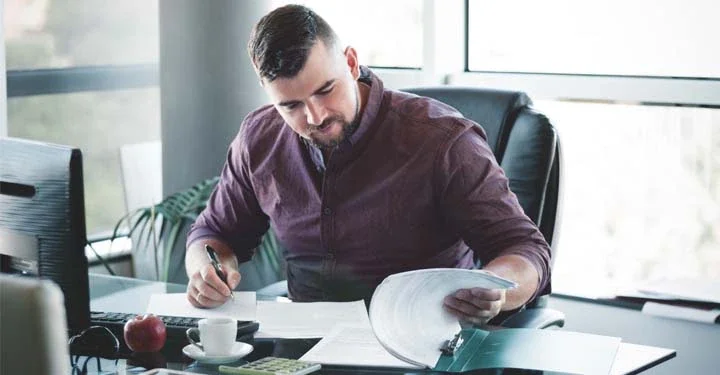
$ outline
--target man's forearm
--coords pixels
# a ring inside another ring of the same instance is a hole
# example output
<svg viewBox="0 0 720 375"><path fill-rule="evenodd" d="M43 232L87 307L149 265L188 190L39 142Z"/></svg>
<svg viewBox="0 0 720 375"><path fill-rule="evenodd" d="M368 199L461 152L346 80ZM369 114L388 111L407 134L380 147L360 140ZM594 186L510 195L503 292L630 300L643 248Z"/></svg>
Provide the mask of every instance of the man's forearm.
<svg viewBox="0 0 720 375"><path fill-rule="evenodd" d="M509 279L518 283L518 287L507 292L505 305L502 308L503 311L516 309L526 303L538 288L539 280L539 276L538 272L530 261L519 255L510 254L498 257L489 263L483 268L505 278Z"/></svg>
<svg viewBox="0 0 720 375"><path fill-rule="evenodd" d="M211 238L201 238L191 243L186 251L185 262L186 272L189 278L190 277L204 266L210 262L210 261L204 248L205 244L210 245L215 251L223 267L231 267L236 271L238 268L238 262L236 256L227 244L219 240Z"/></svg>

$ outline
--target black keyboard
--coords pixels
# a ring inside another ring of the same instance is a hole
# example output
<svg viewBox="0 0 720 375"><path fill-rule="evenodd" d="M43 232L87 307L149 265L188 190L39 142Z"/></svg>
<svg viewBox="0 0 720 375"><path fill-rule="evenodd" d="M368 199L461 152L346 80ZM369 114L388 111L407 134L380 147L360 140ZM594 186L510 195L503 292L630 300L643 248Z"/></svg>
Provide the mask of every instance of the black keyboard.
<svg viewBox="0 0 720 375"><path fill-rule="evenodd" d="M157 315L162 319L166 326L167 341L176 342L188 342L186 335L187 329L197 327L198 322L201 318L166 316ZM139 314L103 312L91 312L91 325L96 326L103 326L109 328L122 342L124 324L129 320ZM256 321L238 321L237 334L237 340L244 340L252 337L251 335L257 331L260 324Z"/></svg>

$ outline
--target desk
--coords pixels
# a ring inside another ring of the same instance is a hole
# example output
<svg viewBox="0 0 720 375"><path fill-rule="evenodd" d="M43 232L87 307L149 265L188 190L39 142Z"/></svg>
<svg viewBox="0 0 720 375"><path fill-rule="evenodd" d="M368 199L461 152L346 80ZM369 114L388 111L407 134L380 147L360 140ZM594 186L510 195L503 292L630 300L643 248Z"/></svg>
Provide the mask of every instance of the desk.
<svg viewBox="0 0 720 375"><path fill-rule="evenodd" d="M186 291L184 285L156 282L120 277L90 274L91 310L130 313L144 313L151 295L157 293L178 293ZM182 355L180 347L165 347L162 352L154 356L139 356L131 357L123 354L118 361L105 361L103 369L114 368L118 374L136 374L138 371L137 364L147 368L158 367L165 367L200 373L217 374L217 365L211 366L201 365ZM625 343L621 343L613 367L612 374L637 374L675 357L675 350ZM299 340L277 340L257 340L253 342L255 349L245 360L252 360L271 355L288 358L299 358L316 343L319 339ZM407 373L409 370L374 369L353 367L325 366L321 372L325 374L377 373ZM497 373L493 371L479 373ZM244 363L240 361L237 365Z"/></svg>

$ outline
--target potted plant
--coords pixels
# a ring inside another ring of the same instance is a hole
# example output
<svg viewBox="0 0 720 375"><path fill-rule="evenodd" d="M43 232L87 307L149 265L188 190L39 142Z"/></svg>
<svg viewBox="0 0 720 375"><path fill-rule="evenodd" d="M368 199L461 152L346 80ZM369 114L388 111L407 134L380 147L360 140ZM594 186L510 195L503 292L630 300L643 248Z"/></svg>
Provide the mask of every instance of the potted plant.
<svg viewBox="0 0 720 375"><path fill-rule="evenodd" d="M185 240L178 242L184 235L206 205L211 193L219 181L219 176L199 182L187 189L170 195L157 204L137 209L122 217L115 226L111 239L117 238L121 229L127 227L129 231L125 234L133 240L134 257L142 249L150 250L153 258L156 278L161 281L181 282L186 281L183 262L185 249ZM281 250L271 229L263 238L251 261L240 266L243 278L240 289L254 289L285 278ZM183 271L179 273L181 280L171 274L171 264Z"/></svg>

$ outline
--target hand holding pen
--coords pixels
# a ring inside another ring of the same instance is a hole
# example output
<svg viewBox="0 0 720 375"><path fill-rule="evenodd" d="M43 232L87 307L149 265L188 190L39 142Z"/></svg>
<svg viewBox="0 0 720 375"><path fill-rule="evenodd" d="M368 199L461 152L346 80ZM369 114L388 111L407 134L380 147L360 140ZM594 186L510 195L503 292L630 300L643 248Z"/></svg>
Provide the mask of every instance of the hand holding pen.
<svg viewBox="0 0 720 375"><path fill-rule="evenodd" d="M227 285L230 290L230 296L234 301L234 296L233 289L228 282L226 273L224 271L221 264L218 259L216 253L213 248L209 245L205 243L205 250L216 273L220 280Z"/></svg>

